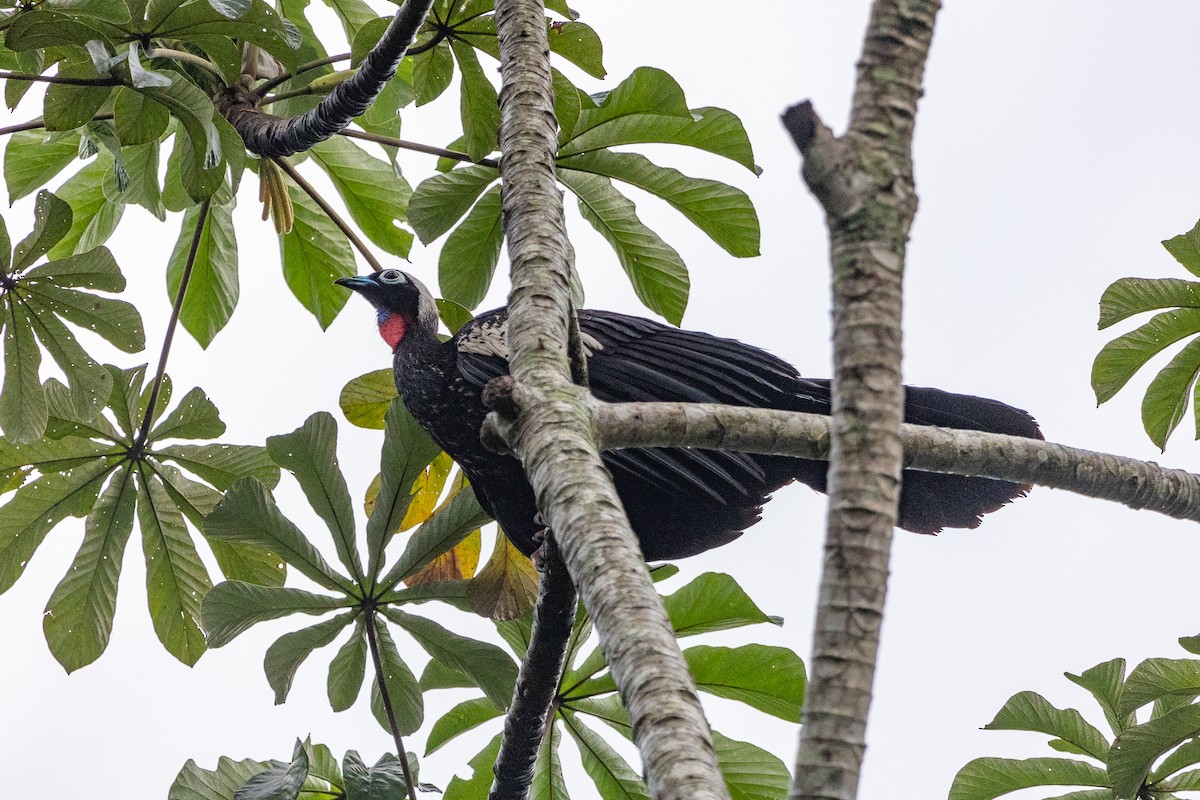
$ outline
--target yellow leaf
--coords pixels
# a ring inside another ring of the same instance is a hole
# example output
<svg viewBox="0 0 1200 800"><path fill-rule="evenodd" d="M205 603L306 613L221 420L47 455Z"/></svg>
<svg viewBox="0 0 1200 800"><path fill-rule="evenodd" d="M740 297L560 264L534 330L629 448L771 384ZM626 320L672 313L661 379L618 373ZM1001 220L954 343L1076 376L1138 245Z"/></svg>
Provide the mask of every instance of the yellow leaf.
<svg viewBox="0 0 1200 800"><path fill-rule="evenodd" d="M473 611L482 616L498 620L514 619L523 615L532 609L536 601L539 576L531 561L514 547L498 526L496 544L491 557L483 569L468 585L467 597Z"/></svg>

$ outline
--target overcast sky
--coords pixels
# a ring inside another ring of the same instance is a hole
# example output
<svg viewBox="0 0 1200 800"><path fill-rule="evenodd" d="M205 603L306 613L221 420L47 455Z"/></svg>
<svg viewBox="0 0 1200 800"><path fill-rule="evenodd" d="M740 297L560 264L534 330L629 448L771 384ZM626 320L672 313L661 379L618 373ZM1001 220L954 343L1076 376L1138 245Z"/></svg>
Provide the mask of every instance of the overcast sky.
<svg viewBox="0 0 1200 800"><path fill-rule="evenodd" d="M1138 410L1147 375L1099 411L1089 386L1090 361L1112 333L1095 331L1098 296L1119 276L1187 277L1158 243L1191 227L1200 215L1200 163L1195 156L1200 119L1194 51L1200 23L1196 2L952 1L939 19L915 136L919 206L906 268L905 381L992 397L1030 410L1052 441L1194 469L1200 455L1190 415L1164 455L1141 432ZM1200 546L1195 525L1042 488L971 530L926 537L898 533L861 798L943 798L955 771L973 757L1053 755L1037 734L979 732L1011 694L1030 688L1103 724L1085 692L1061 678L1113 657L1184 656L1174 639L1200 632L1195 575ZM844 128L868 4L865 0L650 3L578 0L577 9L604 39L610 80L602 84L572 73L588 89L609 88L639 65L662 66L681 82L692 106L720 105L739 114L749 131L762 177L712 156L656 147L651 157L689 173L731 181L751 194L764 226L761 258L733 260L663 204L637 197L643 218L681 251L691 270L693 291L684 326L743 339L784 356L810 377L830 374L828 248L822 215L798 179L799 160L777 120L785 106L808 97L835 131ZM159 648L146 613L140 547L128 549L112 643L100 661L67 678L41 637L40 611L78 546L83 523L72 520L52 532L18 585L0 598L0 641L5 652L0 707L0 759L11 796L161 797L186 758L211 768L219 755L286 758L297 734L374 759L391 745L363 703L336 716L325 700L326 650L301 669L288 704L276 708L260 667L265 648L296 622L265 623L187 670ZM391 364L366 305L355 299L324 335L280 281L277 249L247 180L237 215L243 297L233 320L206 352L181 335L169 365L179 396L193 384L204 387L221 410L230 442L253 443L297 427L312 410L336 410L337 393L349 378ZM807 660L821 550L824 498L798 486L780 491L759 526L721 551L687 560L671 588L708 569L733 573L765 611L787 618L783 629L748 629L708 643L762 642L793 647ZM156 360L169 306L162 272L180 220L163 225L130 208L112 246L146 322L150 347L135 363ZM573 212L569 224L591 306L641 313L611 251ZM793 760L797 730L771 718L712 701L713 726ZM342 424L341 459L356 497L377 469L379 435ZM442 145L456 136L457 103L452 92L430 107L405 114L404 137ZM491 726L427 760L421 778L442 786L496 730ZM287 477L277 495L285 512L309 531L322 531ZM437 249L416 247L408 269L435 285ZM401 164L413 184L432 173L432 158L405 153ZM31 205L23 201L4 215L13 236L28 229ZM484 637L487 625L449 616L462 631ZM433 695L428 720L457 700ZM28 99L18 119L37 113Z"/></svg>

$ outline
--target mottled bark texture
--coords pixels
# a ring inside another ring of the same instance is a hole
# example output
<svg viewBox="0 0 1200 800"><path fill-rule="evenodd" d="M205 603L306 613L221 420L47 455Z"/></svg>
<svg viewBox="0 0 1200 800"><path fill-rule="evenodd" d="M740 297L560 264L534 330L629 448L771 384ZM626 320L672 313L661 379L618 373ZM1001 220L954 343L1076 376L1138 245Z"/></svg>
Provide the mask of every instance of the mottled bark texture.
<svg viewBox="0 0 1200 800"><path fill-rule="evenodd" d="M805 158L803 176L825 210L830 233L833 270L834 364L827 537L809 682L791 798L849 800L857 795L886 588L891 536L896 517L902 459L900 429L902 420L901 351L901 290L906 240L917 205L911 162L911 140L924 68L939 3L935 0L877 0L873 4L857 78L849 128L843 139L834 138L807 103L789 110L784 121Z"/></svg>
<svg viewBox="0 0 1200 800"><path fill-rule="evenodd" d="M552 529L568 570L593 621L623 699L629 711L651 794L658 798L723 798L728 796L693 683L610 478L600 460L586 390L572 383L568 362L569 301L567 243L560 193L555 180L556 131L543 4L539 0L499 0L495 8L501 60L500 131L503 218L512 270L508 335L511 371L520 391L512 393L521 413L499 419L496 427L522 460L544 516Z"/></svg>
<svg viewBox="0 0 1200 800"><path fill-rule="evenodd" d="M235 87L216 99L216 107L238 132L250 151L265 157L285 156L304 151L336 134L367 109L392 77L431 7L433 0L406 0L377 44L363 61L355 74L338 85L311 110L296 118L281 118L260 110L257 105L261 98L251 89Z"/></svg>
<svg viewBox="0 0 1200 800"><path fill-rule="evenodd" d="M528 794L533 778L535 760L549 721L553 719L553 705L563 670L567 646L575 619L577 600L574 586L559 553L553 536L548 536L543 547L544 570L541 576L538 601L535 611L530 645L523 659L512 703L506 715L501 750L492 769L495 777L488 800L523 800Z"/></svg>
<svg viewBox="0 0 1200 800"><path fill-rule="evenodd" d="M976 477L984 477L1067 490L1084 496L1118 502L1135 509L1154 511L1174 518L1200 522L1200 475L1147 462L1038 440L991 433L902 424L900 432L904 468ZM711 404L633 403L611 404L593 402L602 451L635 447L690 447L828 460L830 448L830 418L822 415Z"/></svg>

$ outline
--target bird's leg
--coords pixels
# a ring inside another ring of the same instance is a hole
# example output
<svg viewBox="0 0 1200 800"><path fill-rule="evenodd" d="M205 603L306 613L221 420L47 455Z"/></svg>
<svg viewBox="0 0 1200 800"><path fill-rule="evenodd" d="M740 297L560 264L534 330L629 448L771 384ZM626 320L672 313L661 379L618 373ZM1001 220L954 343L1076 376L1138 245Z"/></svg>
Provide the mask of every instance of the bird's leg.
<svg viewBox="0 0 1200 800"><path fill-rule="evenodd" d="M533 541L538 545L536 550L529 556L536 570L540 573L545 573L548 567L547 560L549 554L548 549L551 545L550 540L552 536L552 531L545 523L540 511L535 514L534 523L541 528L532 535Z"/></svg>

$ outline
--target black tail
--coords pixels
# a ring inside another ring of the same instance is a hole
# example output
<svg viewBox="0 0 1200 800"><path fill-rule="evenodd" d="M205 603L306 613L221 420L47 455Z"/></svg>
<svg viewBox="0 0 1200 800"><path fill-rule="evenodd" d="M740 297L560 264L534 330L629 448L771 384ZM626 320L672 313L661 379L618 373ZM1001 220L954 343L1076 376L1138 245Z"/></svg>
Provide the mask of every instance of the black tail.
<svg viewBox="0 0 1200 800"><path fill-rule="evenodd" d="M945 528L975 528L981 523L981 517L1026 494L1031 486L998 480L904 470L897 526L916 533L933 534ZM905 423L990 432L1037 439L1044 439L1035 421L1027 412L993 400L922 387L905 387ZM820 491L826 491L825 469L813 469L814 462L797 462L800 466L795 478ZM809 379L811 383L828 388L828 381Z"/></svg>

